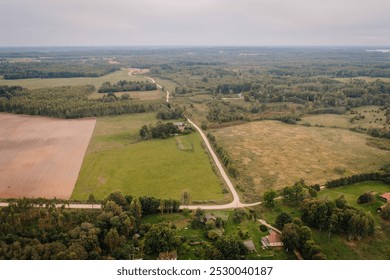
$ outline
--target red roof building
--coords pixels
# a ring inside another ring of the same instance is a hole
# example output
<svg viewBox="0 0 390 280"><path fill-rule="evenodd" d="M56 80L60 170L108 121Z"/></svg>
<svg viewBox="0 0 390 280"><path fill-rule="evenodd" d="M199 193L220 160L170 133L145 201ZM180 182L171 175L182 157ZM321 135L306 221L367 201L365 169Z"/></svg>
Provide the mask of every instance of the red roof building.
<svg viewBox="0 0 390 280"><path fill-rule="evenodd" d="M384 199L388 202L390 202L390 193L385 193L380 196L380 197Z"/></svg>

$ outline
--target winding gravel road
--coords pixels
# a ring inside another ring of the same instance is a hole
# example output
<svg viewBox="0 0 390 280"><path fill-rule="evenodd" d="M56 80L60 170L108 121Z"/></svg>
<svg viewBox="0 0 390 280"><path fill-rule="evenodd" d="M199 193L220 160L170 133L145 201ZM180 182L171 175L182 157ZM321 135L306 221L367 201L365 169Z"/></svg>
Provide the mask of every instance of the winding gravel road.
<svg viewBox="0 0 390 280"><path fill-rule="evenodd" d="M241 202L237 192L234 187L230 179L226 173L219 159L215 153L208 139L202 130L191 120L187 117L187 121L198 131L202 138L222 178L231 192L233 197L233 201L227 204L219 205L188 205L179 207L182 209L195 209L200 208L206 210L230 209L239 208L249 207L261 204L263 202L258 202L250 204L245 204ZM102 205L96 204L70 204L65 206L66 208L77 209L100 209ZM152 78L148 77L147 79L156 84L159 89L164 88L160 85ZM169 103L170 95L169 91L166 89L166 102ZM8 205L8 203L0 203L0 207L4 207ZM63 205L57 205L57 207L61 207ZM131 76L130 71L129 74Z"/></svg>

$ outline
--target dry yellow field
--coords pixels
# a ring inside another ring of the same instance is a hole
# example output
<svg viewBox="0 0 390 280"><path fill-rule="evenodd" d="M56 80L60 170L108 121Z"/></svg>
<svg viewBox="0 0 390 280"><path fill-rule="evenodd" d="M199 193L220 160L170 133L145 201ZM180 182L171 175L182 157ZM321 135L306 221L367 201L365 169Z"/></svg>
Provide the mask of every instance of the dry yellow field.
<svg viewBox="0 0 390 280"><path fill-rule="evenodd" d="M275 121L260 121L219 129L213 132L219 144L225 148L238 167L240 175L236 181L247 200L252 200L267 188L279 189L292 184L302 178L309 184L324 183L328 180L359 173L377 171L383 164L390 163L390 151L381 150L367 145L367 140L373 137L341 129L314 127L308 127L296 125L290 125Z"/></svg>

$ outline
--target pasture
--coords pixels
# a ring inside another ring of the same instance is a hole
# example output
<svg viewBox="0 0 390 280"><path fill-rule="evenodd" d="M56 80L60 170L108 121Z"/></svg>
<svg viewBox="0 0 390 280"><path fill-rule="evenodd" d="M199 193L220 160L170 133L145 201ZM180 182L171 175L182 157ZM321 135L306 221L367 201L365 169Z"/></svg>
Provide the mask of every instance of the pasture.
<svg viewBox="0 0 390 280"><path fill-rule="evenodd" d="M376 212L377 208L385 203L377 199L375 202L368 204L358 204L357 201L358 197L363 193L372 192L379 195L390 191L390 185L386 184L382 182L374 182L368 181L366 182L358 183L351 185L343 186L335 188L327 188L319 192L318 195L320 197L324 197L330 200L338 199L342 194L346 200L348 204L354 207L359 208L365 211L370 211L380 219Z"/></svg>
<svg viewBox="0 0 390 280"><path fill-rule="evenodd" d="M104 76L98 77L90 77L68 78L62 78L32 79L22 79L10 80L0 79L0 85L16 86L20 86L26 88L32 89L52 87L71 86L94 85L96 89L96 92L103 82L107 82L115 83L121 80L140 80L138 79L146 80L146 78L139 76L129 76L129 70L121 70Z"/></svg>
<svg viewBox="0 0 390 280"><path fill-rule="evenodd" d="M224 147L237 166L239 175L235 183L246 199L251 201L259 198L259 194L268 188L279 189L292 184L302 178L309 184L324 183L329 180L360 173L376 171L385 164L390 163L390 152L366 145L366 141L372 137L342 129L325 128L290 125L275 121L260 121L218 129L213 132L220 146Z"/></svg>
<svg viewBox="0 0 390 280"><path fill-rule="evenodd" d="M64 120L0 113L0 198L6 198L37 197L69 199L77 179L83 159L95 125L96 119L70 120Z"/></svg>
<svg viewBox="0 0 390 280"><path fill-rule="evenodd" d="M212 169L208 155L202 147L200 135L195 132L189 135L164 139L156 139L145 141L138 141L138 132L142 125L154 124L156 120L154 114L138 114L99 118L78 179L72 198L86 200L91 193L98 199L102 199L114 191L120 191L125 194L130 194L136 196L154 196L160 198L172 198L180 200L183 192L188 190L192 201L198 200L215 201L224 199L227 195L223 193L223 187L218 178ZM193 144L194 151L179 150L177 143L177 137L183 145Z"/></svg>
<svg viewBox="0 0 390 280"><path fill-rule="evenodd" d="M306 115L302 117L300 124L309 124L312 126L317 126L336 127L348 129L359 126L363 128L369 129L373 128L384 129L390 129L390 124L387 124L386 121L385 110L380 110L379 106L363 106L361 107L353 108L354 115L350 112L341 115L331 114ZM356 117L351 123L350 119Z"/></svg>

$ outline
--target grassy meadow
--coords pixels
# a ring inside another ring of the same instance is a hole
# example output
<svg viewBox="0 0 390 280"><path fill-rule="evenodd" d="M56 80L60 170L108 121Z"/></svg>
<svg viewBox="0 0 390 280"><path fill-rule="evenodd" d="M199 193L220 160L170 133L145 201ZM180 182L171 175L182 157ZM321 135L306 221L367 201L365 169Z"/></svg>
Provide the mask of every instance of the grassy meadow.
<svg viewBox="0 0 390 280"><path fill-rule="evenodd" d="M375 214L377 208L385 203L380 200L376 200L375 202L368 204L358 204L357 200L360 195L367 192L371 192L375 193L379 195L390 191L390 185L386 184L382 182L374 182L369 181L365 182L350 185L334 188L328 188L319 192L319 197L325 197L330 200L338 199L342 194L348 203L348 204L356 208L362 209L364 211L370 211ZM377 215L376 215L378 222L381 218Z"/></svg>
<svg viewBox="0 0 390 280"><path fill-rule="evenodd" d="M364 106L351 109L357 113L355 114L348 113L340 115L332 114L304 115L299 124L309 124L312 126L316 126L335 127L348 129L359 126L366 129L375 128L381 129L384 128L390 129L390 124L386 124L385 110L380 110L378 106ZM350 122L350 118L361 115L363 118Z"/></svg>
<svg viewBox="0 0 390 280"><path fill-rule="evenodd" d="M258 200L262 192L268 188L279 189L292 184L302 178L309 184L324 183L329 180L360 173L376 171L385 164L390 163L390 152L367 145L367 139L372 139L372 137L347 130L324 127L310 127L286 124L276 121L260 121L218 129L213 131L219 145L224 147L236 164L239 172L236 184L246 200L251 201Z"/></svg>
<svg viewBox="0 0 390 280"><path fill-rule="evenodd" d="M160 198L169 198L180 199L183 191L190 191L191 201L217 201L227 197L223 192L223 187L213 170L207 154L201 145L200 135L196 133L184 136L178 136L182 142L191 142L194 146L194 152L183 151L178 149L175 137L167 139L156 139L145 141L138 141L138 131L142 125L156 122L155 115L149 114L127 115L102 118L97 119L97 125L81 169L80 174L71 198L86 200L91 193L98 199L102 199L114 191L120 191L125 194L130 194L136 196L154 196Z"/></svg>
<svg viewBox="0 0 390 280"><path fill-rule="evenodd" d="M122 70L100 77L91 77L69 78L26 79L6 80L0 76L0 86L4 85L13 86L19 86L30 89L48 88L66 86L73 86L94 85L96 90L90 96L90 98L95 99L101 98L103 94L97 93L100 86L105 82L115 83L121 80L142 81L147 81L146 77L142 75L129 75L129 70ZM165 99L166 93L159 89L152 91L143 91L121 92L115 92L116 97L121 97L125 93L129 94L132 99L147 100ZM174 88L173 83L168 81L170 88ZM162 82L165 86L166 81Z"/></svg>

